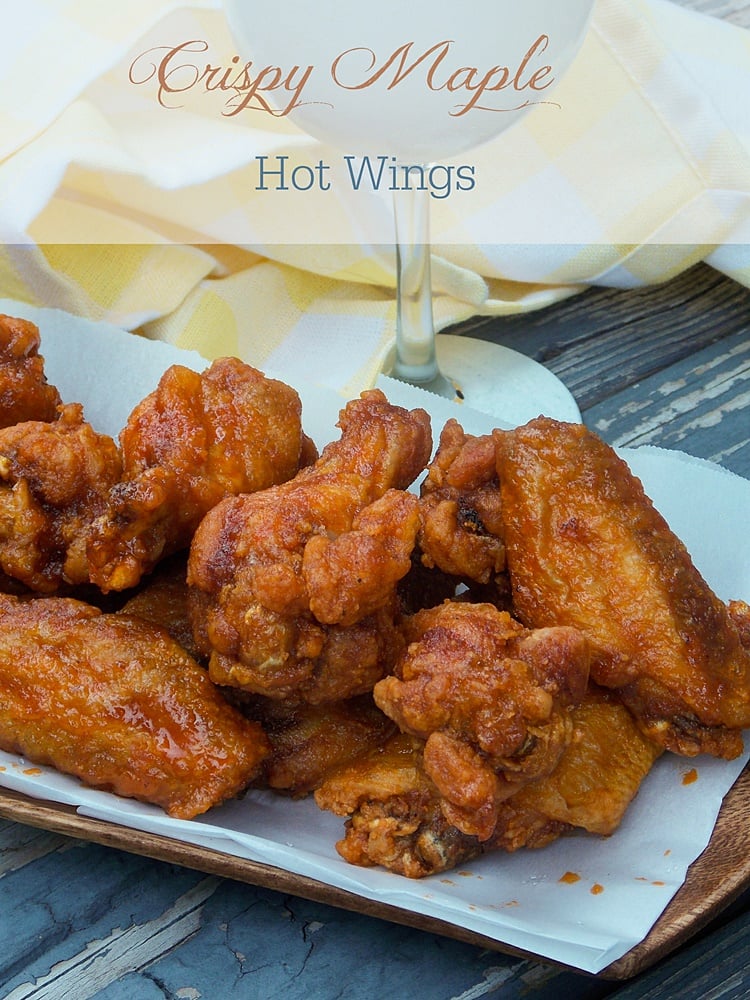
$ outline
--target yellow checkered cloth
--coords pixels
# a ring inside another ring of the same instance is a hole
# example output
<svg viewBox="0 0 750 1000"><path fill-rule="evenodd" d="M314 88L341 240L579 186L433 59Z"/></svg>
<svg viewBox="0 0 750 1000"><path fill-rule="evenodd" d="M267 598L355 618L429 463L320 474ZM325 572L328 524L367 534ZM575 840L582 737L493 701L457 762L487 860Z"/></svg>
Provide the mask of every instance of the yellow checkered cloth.
<svg viewBox="0 0 750 1000"><path fill-rule="evenodd" d="M253 363L315 378L352 394L374 381L395 339L395 257L387 239L363 239L362 211L349 199L311 191L291 198L257 188L257 156L287 156L289 168L335 156L282 119L222 115L227 94L190 87L170 97L176 107L162 108L145 52L190 39L207 41L212 64L229 66L234 47L217 1L139 0L110 5L94 0L37 0L16 10L13 29L0 44L0 295L111 322L213 357L233 353ZM701 259L750 288L750 32L662 0L598 0L590 32L574 65L554 94L562 113L536 108L504 135L467 155L477 178L474 190L432 200L434 311L438 329L474 315L508 315L542 307L595 284L625 288L664 281ZM379 195L366 204L378 235L390 224L390 204Z"/></svg>

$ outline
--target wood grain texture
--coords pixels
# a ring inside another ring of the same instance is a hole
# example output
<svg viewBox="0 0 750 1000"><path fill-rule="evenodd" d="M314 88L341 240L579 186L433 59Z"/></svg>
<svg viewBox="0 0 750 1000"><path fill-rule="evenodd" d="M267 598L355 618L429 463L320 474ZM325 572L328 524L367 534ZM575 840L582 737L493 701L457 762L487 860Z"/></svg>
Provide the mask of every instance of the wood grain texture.
<svg viewBox="0 0 750 1000"><path fill-rule="evenodd" d="M219 879L205 878L177 897L168 909L149 921L134 923L127 927L116 927L100 938L92 937L81 951L58 963L32 984L22 984L5 995L5 1000L59 1000L64 997L73 997L77 1000L87 1000L99 995L131 970L139 965L152 963L195 934L200 926L203 906L216 889Z"/></svg>
<svg viewBox="0 0 750 1000"><path fill-rule="evenodd" d="M750 478L750 334L741 332L723 339L717 348L700 350L674 364L666 371L655 374L618 394L616 399L604 401L584 411L586 423L617 447L655 444L712 460L741 475Z"/></svg>
<svg viewBox="0 0 750 1000"><path fill-rule="evenodd" d="M727 1000L750 997L750 963L746 960L750 952L750 912L746 911L726 925L719 928L699 941L690 949L681 951L659 966L639 976L630 984L621 987L613 994L614 1000L704 1000L721 997Z"/></svg>
<svg viewBox="0 0 750 1000"><path fill-rule="evenodd" d="M566 383L583 412L638 384L644 379L736 333L750 339L750 291L701 263L666 284L631 290L592 288L564 302L533 313L507 318L477 318L452 331L500 343L523 352L548 367Z"/></svg>
<svg viewBox="0 0 750 1000"><path fill-rule="evenodd" d="M310 878L220 852L78 815L74 808L38 800L0 788L0 817L126 851L304 898L447 937L490 950L526 959L539 957L502 944L454 924L362 898ZM726 797L709 846L690 868L687 879L644 941L600 974L600 978L615 980L630 978L663 957L696 933L750 885L750 827L745 820L750 810L750 771L746 770Z"/></svg>
<svg viewBox="0 0 750 1000"><path fill-rule="evenodd" d="M750 3L745 0L675 0L679 5L691 8L745 28L750 28Z"/></svg>

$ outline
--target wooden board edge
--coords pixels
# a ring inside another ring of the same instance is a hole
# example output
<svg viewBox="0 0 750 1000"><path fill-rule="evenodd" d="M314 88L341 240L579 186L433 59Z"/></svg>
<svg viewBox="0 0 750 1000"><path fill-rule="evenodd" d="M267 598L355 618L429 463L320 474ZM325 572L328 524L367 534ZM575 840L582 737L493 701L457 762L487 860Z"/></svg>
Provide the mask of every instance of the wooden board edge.
<svg viewBox="0 0 750 1000"><path fill-rule="evenodd" d="M0 817L209 874L251 884L456 940L468 944L581 974L581 970L517 948L449 922L368 899L305 876L204 847L78 814L75 807L48 802L0 787ZM596 975L598 979L625 980L643 972L691 938L737 898L750 882L750 851L737 836L738 822L749 829L743 839L750 842L750 825L745 822L750 810L750 768L745 770L725 798L710 844L690 868L683 884L645 938L623 956ZM727 865L727 842L739 847L739 864Z"/></svg>
<svg viewBox="0 0 750 1000"><path fill-rule="evenodd" d="M520 958L539 960L538 955L508 946L494 939L439 919L368 899L308 877L215 850L116 824L79 815L73 806L46 803L0 787L0 817L58 834L84 840L167 863L265 888L447 937L494 951L500 951Z"/></svg>

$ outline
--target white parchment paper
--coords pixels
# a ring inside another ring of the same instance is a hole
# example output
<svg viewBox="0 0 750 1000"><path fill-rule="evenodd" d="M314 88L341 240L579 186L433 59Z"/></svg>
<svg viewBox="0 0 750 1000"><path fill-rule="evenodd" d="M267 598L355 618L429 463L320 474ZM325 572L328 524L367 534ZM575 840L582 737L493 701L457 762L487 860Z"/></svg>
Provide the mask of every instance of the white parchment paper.
<svg viewBox="0 0 750 1000"><path fill-rule="evenodd" d="M292 802L265 792L253 792L192 821L171 820L160 809L82 787L76 780L0 752L0 785L31 796L77 806L81 814L216 849L304 875L356 894L459 925L510 946L596 974L642 940L684 880L688 868L708 844L723 799L750 756L731 762L663 756L650 774L613 837L573 836L540 850L485 857L458 871L415 882L387 872L349 867L335 852L334 844L343 834L342 820L319 811L312 800ZM750 538L746 529L750 500L750 482L709 463L678 453L652 447L621 452L673 529L686 543L697 566L720 597L750 600ZM0 299L0 311L32 319L40 326L47 373L67 401L83 401L86 416L99 430L116 436L134 404L154 387L165 367L176 362L200 370L207 364L198 356L58 312ZM393 402L423 406L432 413L435 439L448 415L454 414L471 433L484 433L500 422L384 378L380 383ZM344 400L334 392L294 381L303 401L304 425L320 446L338 435L334 425ZM685 784L684 774L695 767L697 780ZM580 877L573 883L559 881L569 871Z"/></svg>

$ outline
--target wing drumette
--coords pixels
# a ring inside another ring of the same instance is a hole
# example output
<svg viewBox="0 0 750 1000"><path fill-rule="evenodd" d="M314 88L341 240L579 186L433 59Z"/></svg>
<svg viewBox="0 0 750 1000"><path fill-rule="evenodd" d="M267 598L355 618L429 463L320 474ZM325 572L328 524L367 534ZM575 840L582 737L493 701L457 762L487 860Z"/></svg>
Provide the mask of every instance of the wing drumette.
<svg viewBox="0 0 750 1000"><path fill-rule="evenodd" d="M586 639L573 628L557 628L529 631L492 605L449 603L417 613L403 627L410 645L390 675L374 687L375 702L404 731L425 740L423 767L443 797L443 811L447 819L464 833L486 840L496 826L500 803L526 783L552 772L571 737L570 707L581 701L588 681L589 655Z"/></svg>
<svg viewBox="0 0 750 1000"><path fill-rule="evenodd" d="M58 421L52 422L29 421L0 430L0 566L7 575L37 592L52 593L67 584L81 584L89 582L85 546L91 521L106 509L111 490L121 477L120 452L112 438L97 433L84 421L81 404L70 403L61 408Z"/></svg>
<svg viewBox="0 0 750 1000"><path fill-rule="evenodd" d="M491 435L479 436L467 435L453 418L443 427L437 451L421 487L420 498L421 526L419 540L423 565L434 567L463 581L487 585L493 583L505 568L505 551L502 539L501 500L497 477L494 439Z"/></svg>
<svg viewBox="0 0 750 1000"><path fill-rule="evenodd" d="M109 509L92 527L87 546L91 580L105 592L134 586L160 559L188 546L201 517L224 497L259 490L291 478L300 466L314 458L314 449L301 427L301 405L297 392L234 358L221 358L200 375L177 364L166 371L155 390L135 408L120 436L123 459L123 480L111 492Z"/></svg>
<svg viewBox="0 0 750 1000"><path fill-rule="evenodd" d="M416 497L404 490L427 464L431 448L429 416L422 410L409 411L390 405L381 391L373 389L347 405L340 417L341 438L327 445L316 464L302 470L293 480L261 492L225 500L208 514L195 534L189 561L189 583L194 589L194 622L205 652L210 654L210 675L218 683L277 698L294 698L312 702L337 701L368 691L387 670L404 643L395 627L397 582L408 572L419 522Z"/></svg>
<svg viewBox="0 0 750 1000"><path fill-rule="evenodd" d="M423 759L423 740L398 732L387 743L354 762L335 771L315 792L316 803L322 809L347 818L344 837L336 844L337 852L350 864L366 867L379 866L410 878L418 878L448 870L482 853L483 847L477 837L463 833L447 820L441 808L441 795L425 771Z"/></svg>

